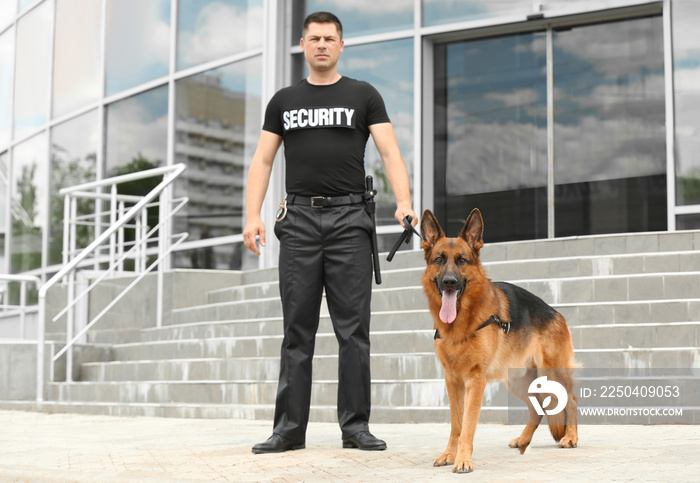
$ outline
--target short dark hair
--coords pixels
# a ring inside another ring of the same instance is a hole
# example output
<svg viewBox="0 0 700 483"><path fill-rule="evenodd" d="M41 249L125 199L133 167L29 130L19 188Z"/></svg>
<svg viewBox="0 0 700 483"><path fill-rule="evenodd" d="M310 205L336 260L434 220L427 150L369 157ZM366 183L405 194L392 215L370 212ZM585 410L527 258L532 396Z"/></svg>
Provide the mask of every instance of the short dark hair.
<svg viewBox="0 0 700 483"><path fill-rule="evenodd" d="M341 39L343 38L343 31L342 24L338 18L333 14L329 12L325 12L321 11L310 14L306 17L303 23L302 30L302 38L305 37L308 27L310 23L334 23Z"/></svg>

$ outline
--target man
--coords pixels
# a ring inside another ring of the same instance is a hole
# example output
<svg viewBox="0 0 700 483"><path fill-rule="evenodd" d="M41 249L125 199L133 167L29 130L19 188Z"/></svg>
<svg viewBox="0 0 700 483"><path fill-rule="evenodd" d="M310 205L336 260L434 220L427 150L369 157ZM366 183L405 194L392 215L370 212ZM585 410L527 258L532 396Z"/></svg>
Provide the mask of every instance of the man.
<svg viewBox="0 0 700 483"><path fill-rule="evenodd" d="M245 246L259 256L256 236L264 248L266 234L260 211L269 182L275 154L284 140L286 167L287 212L282 211L275 224L275 233L280 241L279 277L284 320L284 330L273 434L267 441L253 446L252 453L273 453L304 448L310 407L312 360L322 295L325 287L328 306L339 346L338 415L344 449L383 450L387 445L369 432L370 390L369 329L372 267L370 242L374 226L365 208L363 195L365 191L364 150L370 133L382 159L397 205L395 216L400 223L409 214L417 222L411 203L407 171L381 97L370 84L341 76L337 69L337 61L343 49L342 25L334 14L318 11L305 19L300 44L309 67L309 78L277 92L268 105L260 140L249 170L246 198L246 225L243 233Z"/></svg>

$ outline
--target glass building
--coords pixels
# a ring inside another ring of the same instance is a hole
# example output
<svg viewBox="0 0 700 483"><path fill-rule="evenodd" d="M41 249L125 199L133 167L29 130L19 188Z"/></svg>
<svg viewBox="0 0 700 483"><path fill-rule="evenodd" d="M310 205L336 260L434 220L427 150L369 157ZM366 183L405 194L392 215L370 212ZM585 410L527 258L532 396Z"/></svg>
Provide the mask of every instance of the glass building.
<svg viewBox="0 0 700 483"><path fill-rule="evenodd" d="M190 232L188 240L172 257L172 268L247 269L277 265L277 247L272 232L273 216L284 193L284 164L280 149L263 211L269 243L260 259L243 249L242 234L247 169L256 147L266 103L275 91L307 75L299 44L301 22L307 13L323 9L336 13L344 24L345 48L339 64L340 74L371 82L384 97L410 175L415 212L432 208L450 236L456 234L470 210L479 206L488 222L486 242L700 228L700 44L693 25L700 20L700 2L693 0L324 0L0 0L0 272L51 275L61 261L63 201L58 195L60 188L158 166L183 163L189 167L175 185L176 196L187 195L190 201L171 229ZM379 191L380 249L388 250L400 229L393 219L393 199L376 150L370 141L365 164Z"/></svg>

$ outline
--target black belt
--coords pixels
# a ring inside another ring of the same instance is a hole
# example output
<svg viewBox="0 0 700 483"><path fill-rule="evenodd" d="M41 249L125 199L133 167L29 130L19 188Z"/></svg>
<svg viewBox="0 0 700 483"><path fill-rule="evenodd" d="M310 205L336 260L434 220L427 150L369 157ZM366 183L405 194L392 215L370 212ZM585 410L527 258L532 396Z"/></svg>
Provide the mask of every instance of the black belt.
<svg viewBox="0 0 700 483"><path fill-rule="evenodd" d="M289 194L287 200L287 204L292 205L297 205L310 206L314 208L322 208L356 204L360 204L364 202L364 199L362 195L358 195L330 196L326 197L322 196L315 196L311 197Z"/></svg>

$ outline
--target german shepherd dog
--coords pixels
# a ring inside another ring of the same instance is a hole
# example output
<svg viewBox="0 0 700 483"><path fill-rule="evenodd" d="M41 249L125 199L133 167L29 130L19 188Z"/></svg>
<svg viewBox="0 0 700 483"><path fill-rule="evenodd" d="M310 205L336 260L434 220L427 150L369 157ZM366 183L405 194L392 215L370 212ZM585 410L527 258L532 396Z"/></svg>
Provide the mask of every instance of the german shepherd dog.
<svg viewBox="0 0 700 483"><path fill-rule="evenodd" d="M534 432L542 419L543 409L551 405L544 394L535 394L540 406L536 410L528 396L542 379L543 374L563 385L568 396L566 406L556 415L547 414L550 431L560 447L572 448L577 446L577 398L573 391L573 370L576 366L571 336L564 317L535 295L513 284L489 281L480 260L480 250L483 246L483 219L479 210L474 208L457 238L447 238L430 209L425 211L421 220L422 244L427 265L422 281L434 321L436 354L444 369L450 408L451 431L446 450L434 460L434 466L453 465L453 473L467 473L473 471L472 460L473 440L487 381L506 381L509 391L528 405L530 418L520 436L510 441L509 446L523 453L530 443Z"/></svg>

